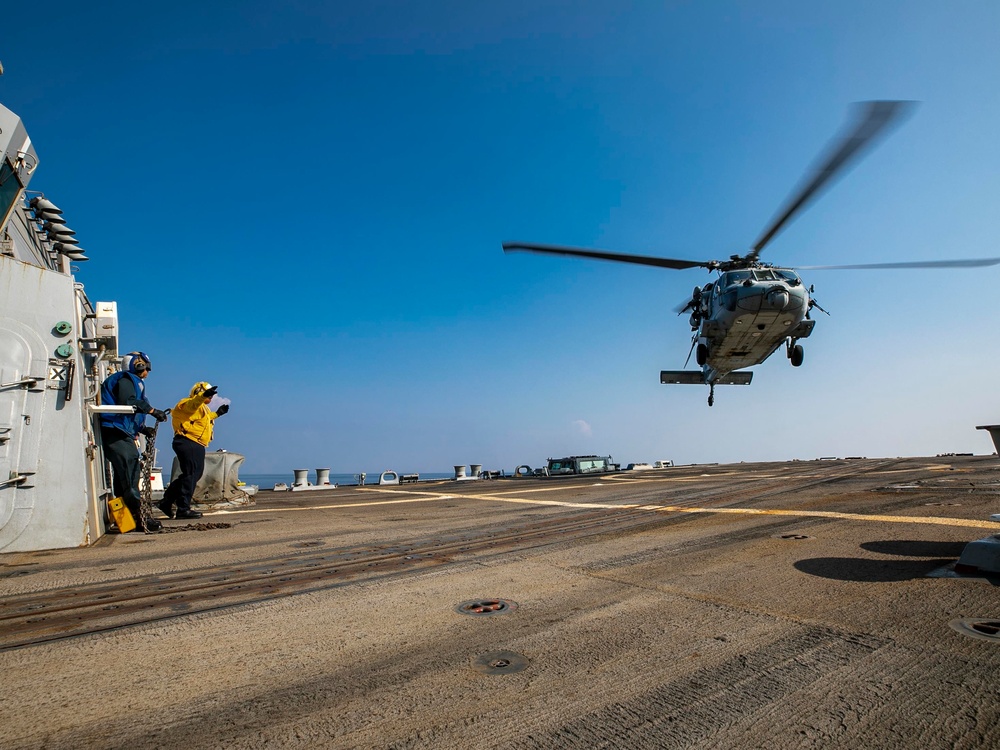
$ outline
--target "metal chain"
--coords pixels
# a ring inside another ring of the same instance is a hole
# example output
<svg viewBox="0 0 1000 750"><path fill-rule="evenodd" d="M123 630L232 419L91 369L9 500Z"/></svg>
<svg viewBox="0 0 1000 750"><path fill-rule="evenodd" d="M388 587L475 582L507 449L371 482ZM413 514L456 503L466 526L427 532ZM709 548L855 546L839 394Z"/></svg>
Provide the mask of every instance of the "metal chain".
<svg viewBox="0 0 1000 750"><path fill-rule="evenodd" d="M140 525L145 533L149 533L147 522L152 519L152 493L151 478L155 460L155 445L159 422L155 420L152 429L152 435L146 436L145 448L140 457Z"/></svg>

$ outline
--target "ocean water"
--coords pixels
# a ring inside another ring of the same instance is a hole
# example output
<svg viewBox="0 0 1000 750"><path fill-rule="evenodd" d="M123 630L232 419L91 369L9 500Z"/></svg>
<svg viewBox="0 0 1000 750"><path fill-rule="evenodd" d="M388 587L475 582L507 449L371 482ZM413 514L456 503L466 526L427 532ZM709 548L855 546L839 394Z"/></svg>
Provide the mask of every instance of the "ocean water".
<svg viewBox="0 0 1000 750"><path fill-rule="evenodd" d="M271 489L276 483L284 483L291 486L295 475L291 472L279 474L262 474L240 473L239 480L248 484L256 485L261 489ZM355 485L359 484L358 474L336 474L331 471L330 482L339 485ZM454 478L454 472L449 473L419 472L420 480L441 479ZM378 471L366 473L365 484L377 484L381 473ZM308 482L315 484L316 480L316 475L314 471L310 471L308 475ZM399 472L401 475L408 472Z"/></svg>

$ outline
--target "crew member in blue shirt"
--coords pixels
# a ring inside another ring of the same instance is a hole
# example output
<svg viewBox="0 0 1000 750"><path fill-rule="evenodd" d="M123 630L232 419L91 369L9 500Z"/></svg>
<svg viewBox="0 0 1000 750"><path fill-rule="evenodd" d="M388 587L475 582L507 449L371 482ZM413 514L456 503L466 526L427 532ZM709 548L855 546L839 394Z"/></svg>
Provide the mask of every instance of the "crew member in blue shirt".
<svg viewBox="0 0 1000 750"><path fill-rule="evenodd" d="M144 382L151 370L150 358L143 352L135 351L123 356L122 369L108 377L101 387L101 404L106 405L132 406L136 409L134 414L100 414L102 444L105 457L111 465L113 474L112 480L114 496L120 497L133 516L137 531L144 531L139 487L140 471L140 457L138 445L138 434L144 434L149 439L153 434L153 428L145 425L146 415L151 415L159 422L166 421L167 415L164 411L153 408L146 399ZM145 531L159 531L162 527L161 521L151 518L145 520Z"/></svg>

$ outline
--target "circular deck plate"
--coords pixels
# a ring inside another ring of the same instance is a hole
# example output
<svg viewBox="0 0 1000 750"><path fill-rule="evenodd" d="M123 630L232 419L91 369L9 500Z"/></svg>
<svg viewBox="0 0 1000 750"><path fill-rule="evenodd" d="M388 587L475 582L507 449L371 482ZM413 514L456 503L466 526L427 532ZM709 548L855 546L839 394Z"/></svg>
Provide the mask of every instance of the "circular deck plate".
<svg viewBox="0 0 1000 750"><path fill-rule="evenodd" d="M508 600L500 599L479 599L463 602L455 608L457 613L475 616L488 616L508 613L514 611L517 607L517 603Z"/></svg>
<svg viewBox="0 0 1000 750"><path fill-rule="evenodd" d="M522 671L528 667L528 659L523 655L510 651L495 651L482 654L474 658L471 663L472 668L479 673L490 675L512 674Z"/></svg>
<svg viewBox="0 0 1000 750"><path fill-rule="evenodd" d="M977 638L988 640L996 642L1000 642L1000 619L980 618L964 618L953 620L948 624L957 632Z"/></svg>

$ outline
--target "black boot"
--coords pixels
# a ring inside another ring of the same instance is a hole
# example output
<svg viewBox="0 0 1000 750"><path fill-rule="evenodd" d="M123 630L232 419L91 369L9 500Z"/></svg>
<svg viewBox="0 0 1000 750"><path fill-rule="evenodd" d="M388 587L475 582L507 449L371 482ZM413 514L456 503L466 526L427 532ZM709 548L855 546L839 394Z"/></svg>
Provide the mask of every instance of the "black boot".
<svg viewBox="0 0 1000 750"><path fill-rule="evenodd" d="M132 531L139 533L147 532L151 533L160 531L162 528L162 524L159 520L153 519L147 519L145 523L145 530L141 521L137 521L136 528Z"/></svg>

